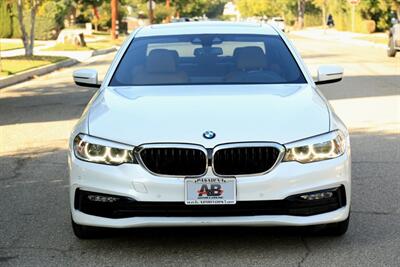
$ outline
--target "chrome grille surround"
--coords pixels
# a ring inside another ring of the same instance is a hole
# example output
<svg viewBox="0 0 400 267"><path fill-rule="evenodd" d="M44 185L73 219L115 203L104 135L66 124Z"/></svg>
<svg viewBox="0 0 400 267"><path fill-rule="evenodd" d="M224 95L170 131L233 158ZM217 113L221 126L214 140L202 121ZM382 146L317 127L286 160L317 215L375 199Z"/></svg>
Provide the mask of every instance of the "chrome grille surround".
<svg viewBox="0 0 400 267"><path fill-rule="evenodd" d="M189 177L202 177L207 173L208 169L208 163L207 150L203 146L199 145L192 144L174 143L153 143L149 144L145 144L141 145L134 150L135 157L140 165L153 175L157 176L168 177L180 178ZM147 149L164 149L162 148L179 149L188 149L201 151L204 155L205 159L204 166L204 172L200 174L196 175L180 175L164 174L155 172L150 169L145 163L141 155L142 152Z"/></svg>
<svg viewBox="0 0 400 267"><path fill-rule="evenodd" d="M256 176L263 175L273 170L282 160L284 156L285 152L285 147L280 144L272 142L239 142L237 143L230 143L218 145L213 148L212 153L208 153L207 149L200 145L195 144L175 143L158 143L144 144L139 146L135 148L134 153L137 160L140 165L146 170L153 175L163 177L179 178L192 177L202 177L206 175L210 166L215 176L222 177L243 177ZM146 165L141 156L142 151L150 148L174 148L191 149L198 150L203 152L205 156L204 169L204 173L197 175L177 175L163 174L155 172L149 169ZM237 174L239 175L231 174L227 175L219 174L216 172L214 163L215 155L218 151L225 149L234 148L251 148L253 147L257 148L262 147L268 148L269 146L278 150L278 155L275 161L270 168L262 172L246 174ZM208 163L211 162L211 165Z"/></svg>

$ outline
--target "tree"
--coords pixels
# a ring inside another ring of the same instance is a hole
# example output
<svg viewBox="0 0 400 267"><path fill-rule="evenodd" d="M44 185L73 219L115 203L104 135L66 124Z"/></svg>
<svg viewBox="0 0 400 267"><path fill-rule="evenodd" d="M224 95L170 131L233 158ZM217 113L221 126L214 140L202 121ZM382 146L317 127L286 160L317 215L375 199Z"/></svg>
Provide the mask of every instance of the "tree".
<svg viewBox="0 0 400 267"><path fill-rule="evenodd" d="M327 12L327 8L328 0L313 0L313 4L319 8L321 9L322 15L322 25L324 25L326 24Z"/></svg>
<svg viewBox="0 0 400 267"><path fill-rule="evenodd" d="M204 14L208 14L214 16L219 15L218 12L222 13L223 5L228 1L222 0L175 0L170 3L175 6L175 10L180 17L188 17L201 16ZM165 4L165 0L160 1Z"/></svg>
<svg viewBox="0 0 400 267"><path fill-rule="evenodd" d="M42 0L17 0L18 21L19 21L21 33L21 37L25 50L25 55L28 56L32 56L33 54L34 40L34 35L35 23L36 15L38 8L42 2ZM27 1L30 8L30 34L27 33L27 30L24 21L24 4L28 4L26 3Z"/></svg>
<svg viewBox="0 0 400 267"><path fill-rule="evenodd" d="M300 29L304 28L304 23L305 11L306 1L308 0L298 0L298 12L297 27L301 28Z"/></svg>
<svg viewBox="0 0 400 267"><path fill-rule="evenodd" d="M393 0L393 4L395 7L398 19L400 19L400 0Z"/></svg>
<svg viewBox="0 0 400 267"><path fill-rule="evenodd" d="M9 2L0 0L0 16L1 20L0 27L0 38L10 38L12 35L12 24L11 9L10 4Z"/></svg>
<svg viewBox="0 0 400 267"><path fill-rule="evenodd" d="M266 16L270 17L275 16L283 16L286 9L286 5L288 1L282 0L237 0L237 7L240 12L242 16L246 17L261 16Z"/></svg>

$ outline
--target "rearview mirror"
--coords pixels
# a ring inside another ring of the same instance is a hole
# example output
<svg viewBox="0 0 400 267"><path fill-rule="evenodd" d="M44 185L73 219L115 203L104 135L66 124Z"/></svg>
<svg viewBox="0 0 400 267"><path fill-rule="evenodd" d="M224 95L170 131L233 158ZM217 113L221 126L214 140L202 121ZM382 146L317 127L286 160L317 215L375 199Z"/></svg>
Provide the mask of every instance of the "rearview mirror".
<svg viewBox="0 0 400 267"><path fill-rule="evenodd" d="M100 88L101 84L98 84L98 74L96 70L90 69L81 69L73 72L73 78L76 85L80 86L89 87Z"/></svg>
<svg viewBox="0 0 400 267"><path fill-rule="evenodd" d="M198 48L194 49L194 55L196 56L213 55L218 56L223 54L223 51L221 47L208 47L204 48Z"/></svg>
<svg viewBox="0 0 400 267"><path fill-rule="evenodd" d="M339 66L333 65L323 65L318 68L318 73L317 80L314 82L318 85L323 84L333 83L341 81L343 76L343 68Z"/></svg>

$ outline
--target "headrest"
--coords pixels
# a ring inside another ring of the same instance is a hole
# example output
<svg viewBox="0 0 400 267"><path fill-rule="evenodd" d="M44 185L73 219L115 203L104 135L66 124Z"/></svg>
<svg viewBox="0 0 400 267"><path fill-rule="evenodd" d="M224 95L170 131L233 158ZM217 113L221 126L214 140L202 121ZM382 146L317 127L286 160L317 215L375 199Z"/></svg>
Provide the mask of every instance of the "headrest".
<svg viewBox="0 0 400 267"><path fill-rule="evenodd" d="M233 55L236 57L236 64L238 69L260 69L266 67L266 60L265 55L263 51L260 47L254 46L250 46L248 47L244 47L236 48Z"/></svg>
<svg viewBox="0 0 400 267"><path fill-rule="evenodd" d="M178 52L165 49L155 49L150 51L149 56L148 54L146 62L146 66L145 68L148 73L167 73L176 72L176 61L177 53Z"/></svg>

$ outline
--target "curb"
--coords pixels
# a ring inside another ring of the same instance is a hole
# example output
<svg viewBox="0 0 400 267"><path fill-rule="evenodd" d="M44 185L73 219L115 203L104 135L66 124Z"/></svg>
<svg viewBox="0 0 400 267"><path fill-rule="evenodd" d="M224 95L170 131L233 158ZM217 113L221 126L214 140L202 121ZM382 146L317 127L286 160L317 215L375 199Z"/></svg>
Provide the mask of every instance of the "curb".
<svg viewBox="0 0 400 267"><path fill-rule="evenodd" d="M69 67L81 62L75 59L66 59L66 60L52 64L33 69L24 71L4 78L0 78L0 89L18 83L31 79L35 76L39 76L44 75L59 69ZM106 49L98 50L93 51L90 57L107 54L113 52L117 51L116 47Z"/></svg>
<svg viewBox="0 0 400 267"><path fill-rule="evenodd" d="M101 55L106 54L117 51L117 48L115 47L111 47L113 48L109 48L100 50L94 50L91 56L91 57Z"/></svg>
<svg viewBox="0 0 400 267"><path fill-rule="evenodd" d="M71 66L80 62L74 59L68 59L63 61L48 65L33 69L24 71L20 73L9 76L11 77L0 78L0 88L3 88L23 81L28 80L33 77L43 75L54 71L58 69Z"/></svg>

